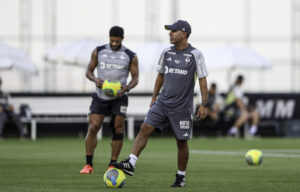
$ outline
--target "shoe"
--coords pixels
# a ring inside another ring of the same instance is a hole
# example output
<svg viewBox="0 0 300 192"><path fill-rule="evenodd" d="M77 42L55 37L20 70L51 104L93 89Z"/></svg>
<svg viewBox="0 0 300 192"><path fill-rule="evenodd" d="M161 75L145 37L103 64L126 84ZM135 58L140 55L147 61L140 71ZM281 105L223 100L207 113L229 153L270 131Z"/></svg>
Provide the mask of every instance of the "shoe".
<svg viewBox="0 0 300 192"><path fill-rule="evenodd" d="M112 165L113 166L117 168L120 169L125 173L128 175L133 176L134 172L134 168L129 161L129 158L125 160L120 162L121 163L113 162Z"/></svg>
<svg viewBox="0 0 300 192"><path fill-rule="evenodd" d="M93 173L93 167L91 165L87 164L81 169L80 173L83 174L89 174Z"/></svg>
<svg viewBox="0 0 300 192"><path fill-rule="evenodd" d="M115 166L110 165L108 166L108 170L116 167L113 167Z"/></svg>
<svg viewBox="0 0 300 192"><path fill-rule="evenodd" d="M172 187L184 187L185 185L185 176L184 175L176 174L176 179L173 185L170 186Z"/></svg>

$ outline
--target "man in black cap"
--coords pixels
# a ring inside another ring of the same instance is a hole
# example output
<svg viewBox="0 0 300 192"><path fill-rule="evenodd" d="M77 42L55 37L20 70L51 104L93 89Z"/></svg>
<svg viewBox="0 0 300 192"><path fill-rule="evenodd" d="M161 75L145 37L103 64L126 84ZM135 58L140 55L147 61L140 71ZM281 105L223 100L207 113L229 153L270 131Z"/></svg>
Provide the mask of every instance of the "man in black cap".
<svg viewBox="0 0 300 192"><path fill-rule="evenodd" d="M158 75L157 76L150 106L150 108L137 136L128 159L112 165L123 170L127 175L133 175L135 165L139 155L146 145L149 137L154 130L161 132L165 123L170 121L177 142L178 154L178 170L174 184L170 187L185 187L185 171L187 166L189 155L188 143L187 142L190 138L192 126L192 120L191 118L193 106L193 99L195 80L195 74L197 74L202 97L202 103L198 110L197 115L200 120L204 119L207 115L207 98L208 94L206 76L208 75L203 56L199 50L191 46L188 42L188 38L191 33L191 28L188 22L182 20L178 20L173 25L165 25L165 29L170 31L169 35L172 46L163 50L157 68Z"/></svg>

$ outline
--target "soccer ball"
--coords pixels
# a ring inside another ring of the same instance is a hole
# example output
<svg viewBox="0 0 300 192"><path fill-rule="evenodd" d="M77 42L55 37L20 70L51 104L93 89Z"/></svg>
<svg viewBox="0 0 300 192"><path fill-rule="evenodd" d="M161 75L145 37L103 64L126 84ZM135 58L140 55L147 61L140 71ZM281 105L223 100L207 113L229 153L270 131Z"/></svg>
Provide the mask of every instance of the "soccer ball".
<svg viewBox="0 0 300 192"><path fill-rule="evenodd" d="M250 150L246 153L245 158L246 162L250 165L254 165L257 166L261 164L263 159L263 153L259 150L255 149L251 149L253 150Z"/></svg>
<svg viewBox="0 0 300 192"><path fill-rule="evenodd" d="M124 172L122 170L115 168L110 168L105 172L104 177L103 176L105 186L109 188L121 188L125 183L126 178Z"/></svg>
<svg viewBox="0 0 300 192"><path fill-rule="evenodd" d="M121 88L121 84L120 81L106 80L103 82L102 89L107 96L112 97L116 96L118 92Z"/></svg>

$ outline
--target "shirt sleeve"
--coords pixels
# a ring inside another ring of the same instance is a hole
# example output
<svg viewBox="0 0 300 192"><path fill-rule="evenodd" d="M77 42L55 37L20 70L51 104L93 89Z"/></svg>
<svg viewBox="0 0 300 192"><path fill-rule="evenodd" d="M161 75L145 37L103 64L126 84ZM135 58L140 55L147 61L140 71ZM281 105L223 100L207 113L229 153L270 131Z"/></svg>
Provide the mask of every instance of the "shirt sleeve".
<svg viewBox="0 0 300 192"><path fill-rule="evenodd" d="M165 52L164 50L161 55L157 66L156 69L157 72L160 73L164 74L165 70L164 56Z"/></svg>
<svg viewBox="0 0 300 192"><path fill-rule="evenodd" d="M198 50L196 49L192 51L193 54L195 58L196 66L196 73L198 78L200 78L208 76L208 72L206 66L203 54Z"/></svg>
<svg viewBox="0 0 300 192"><path fill-rule="evenodd" d="M235 86L233 90L233 92L236 98L242 99L243 97L243 92L241 88L237 86Z"/></svg>

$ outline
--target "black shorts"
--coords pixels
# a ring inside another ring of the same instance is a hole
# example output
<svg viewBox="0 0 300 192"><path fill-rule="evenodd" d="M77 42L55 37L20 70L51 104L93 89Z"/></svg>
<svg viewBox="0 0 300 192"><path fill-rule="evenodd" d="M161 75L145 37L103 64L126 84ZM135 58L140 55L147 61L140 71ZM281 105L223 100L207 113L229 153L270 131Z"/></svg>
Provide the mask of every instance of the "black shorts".
<svg viewBox="0 0 300 192"><path fill-rule="evenodd" d="M91 102L89 114L101 114L108 115L112 114L119 115L126 117L126 113L128 104L128 96L126 95L124 95L118 98L111 100L104 100L99 98L96 93L93 93L92 98L92 102Z"/></svg>

